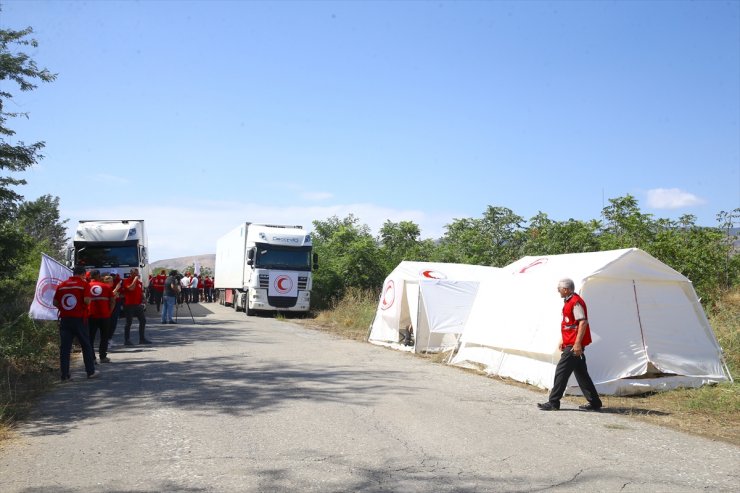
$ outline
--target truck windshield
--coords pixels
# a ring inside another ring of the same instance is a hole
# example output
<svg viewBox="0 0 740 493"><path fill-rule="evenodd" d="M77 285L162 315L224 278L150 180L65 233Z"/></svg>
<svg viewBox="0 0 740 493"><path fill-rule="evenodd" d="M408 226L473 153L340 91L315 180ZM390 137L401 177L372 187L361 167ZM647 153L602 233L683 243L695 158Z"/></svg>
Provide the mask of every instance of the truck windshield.
<svg viewBox="0 0 740 493"><path fill-rule="evenodd" d="M87 267L139 267L138 254L137 246L133 245L131 246L81 246L76 251L76 265L81 265Z"/></svg>
<svg viewBox="0 0 740 493"><path fill-rule="evenodd" d="M287 270L306 271L310 271L311 267L311 247L300 248L280 247L272 245L258 244L255 266L257 268L282 269Z"/></svg>

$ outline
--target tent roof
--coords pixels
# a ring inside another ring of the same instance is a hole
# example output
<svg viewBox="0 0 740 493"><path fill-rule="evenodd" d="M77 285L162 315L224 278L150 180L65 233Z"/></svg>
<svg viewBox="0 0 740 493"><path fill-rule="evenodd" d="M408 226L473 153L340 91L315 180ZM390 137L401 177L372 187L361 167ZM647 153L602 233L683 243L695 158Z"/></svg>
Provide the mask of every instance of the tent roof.
<svg viewBox="0 0 740 493"><path fill-rule="evenodd" d="M535 277L540 277L544 280L556 281L563 278L571 278L575 282L577 291L588 278L595 277L616 279L678 281L689 282L687 278L670 267L641 250L636 248L618 250L543 256L531 256L525 257L503 268L502 272L518 276L523 275Z"/></svg>
<svg viewBox="0 0 740 493"><path fill-rule="evenodd" d="M408 281L415 281L432 279L441 280L453 280L478 281L500 271L499 268L477 265L449 263L431 262L402 261L389 275L387 279L402 279Z"/></svg>

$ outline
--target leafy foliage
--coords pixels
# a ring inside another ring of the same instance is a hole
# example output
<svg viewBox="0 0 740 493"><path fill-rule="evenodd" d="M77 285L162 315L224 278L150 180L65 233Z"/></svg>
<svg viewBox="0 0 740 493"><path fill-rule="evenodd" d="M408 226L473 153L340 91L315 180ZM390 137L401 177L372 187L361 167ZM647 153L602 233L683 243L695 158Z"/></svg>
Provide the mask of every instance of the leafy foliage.
<svg viewBox="0 0 740 493"><path fill-rule="evenodd" d="M324 308L333 304L350 288L378 290L387 274L403 260L452 262L502 267L524 256L548 255L608 250L622 248L641 248L692 280L697 292L708 309L724 292L740 282L740 256L734 254L732 230L740 216L740 210L719 213L721 228L701 227L695 224L696 218L690 214L676 220L656 219L640 210L638 200L628 195L609 200L610 205L602 210L602 220L581 221L573 219L554 221L541 211L528 222L508 208L488 206L481 218L460 218L447 225L446 233L438 242L420 238L420 228L411 221L385 222L377 239L371 236L368 226L362 225L352 214L342 220L335 216L324 221L314 221L314 245L321 258L321 267L315 276L313 299L317 308Z"/></svg>
<svg viewBox="0 0 740 493"><path fill-rule="evenodd" d="M34 294L35 283L39 267L41 250L48 250L50 255L59 255L65 239L64 223L59 221L58 199L47 195L33 202L22 203L23 197L10 187L26 184L25 180L9 176L0 176L0 368L7 369L14 367L37 367L39 362L47 357L49 334L55 335L54 324L35 324L26 314ZM25 144L22 140L12 143L8 140L15 136L15 131L7 126L8 120L17 117L29 117L26 113L7 112L5 109L14 96L10 88L15 85L21 92L36 89L35 81L49 82L54 80L56 76L45 69L39 69L29 55L17 49L25 47L37 48L36 41L27 37L33 32L30 27L19 31L0 29L0 81L4 81L0 94L0 169L15 173L24 171L43 157L40 153L44 146L43 142Z"/></svg>

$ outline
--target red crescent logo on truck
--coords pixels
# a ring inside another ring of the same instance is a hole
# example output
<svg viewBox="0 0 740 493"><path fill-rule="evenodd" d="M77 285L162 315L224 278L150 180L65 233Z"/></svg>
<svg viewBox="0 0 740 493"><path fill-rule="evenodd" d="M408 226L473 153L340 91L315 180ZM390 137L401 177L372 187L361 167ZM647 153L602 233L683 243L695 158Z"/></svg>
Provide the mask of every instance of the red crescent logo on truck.
<svg viewBox="0 0 740 493"><path fill-rule="evenodd" d="M395 298L395 286L393 280L389 280L384 288L381 300L381 304L380 308L383 310L387 310L393 305Z"/></svg>
<svg viewBox="0 0 740 493"><path fill-rule="evenodd" d="M280 294L284 294L288 293L292 290L293 286L293 282L291 278L285 275L281 275L276 277L274 283L275 288Z"/></svg>

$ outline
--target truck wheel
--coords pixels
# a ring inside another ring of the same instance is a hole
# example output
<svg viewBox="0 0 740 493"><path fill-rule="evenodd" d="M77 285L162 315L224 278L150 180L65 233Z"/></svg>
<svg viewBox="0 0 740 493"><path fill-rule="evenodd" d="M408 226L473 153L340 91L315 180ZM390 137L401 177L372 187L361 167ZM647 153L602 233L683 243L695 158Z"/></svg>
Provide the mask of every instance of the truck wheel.
<svg viewBox="0 0 740 493"><path fill-rule="evenodd" d="M238 297L238 293L236 292L233 293L232 306L237 313L239 310Z"/></svg>

